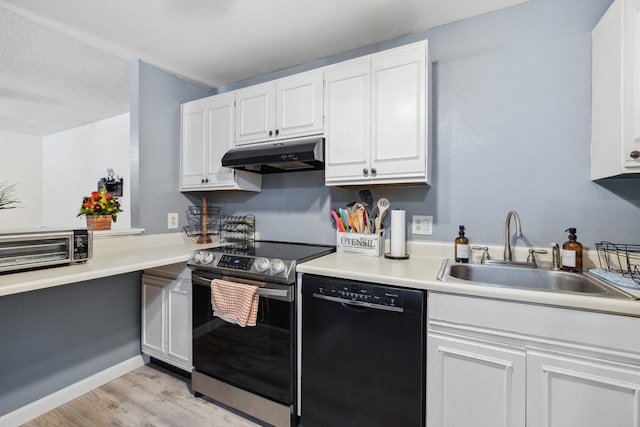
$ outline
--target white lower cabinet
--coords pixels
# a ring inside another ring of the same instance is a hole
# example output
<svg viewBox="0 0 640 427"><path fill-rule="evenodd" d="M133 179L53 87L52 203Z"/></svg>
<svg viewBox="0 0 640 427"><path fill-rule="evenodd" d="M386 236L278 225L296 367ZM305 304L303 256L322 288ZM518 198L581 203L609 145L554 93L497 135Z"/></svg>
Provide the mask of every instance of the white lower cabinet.
<svg viewBox="0 0 640 427"><path fill-rule="evenodd" d="M146 271L142 279L142 325L141 342L142 352L157 359L190 372L192 368L192 323L191 280L186 277L169 277L156 275L152 272Z"/></svg>
<svg viewBox="0 0 640 427"><path fill-rule="evenodd" d="M640 427L640 334L634 333L640 326L638 318L481 298L435 293L429 293L427 346L427 427L494 427L498 426L565 427Z"/></svg>
<svg viewBox="0 0 640 427"><path fill-rule="evenodd" d="M525 355L523 350L488 342L470 340L459 337L449 337L430 332L428 340L428 350L427 393L428 399L427 426L472 426L476 427L523 426L525 418Z"/></svg>
<svg viewBox="0 0 640 427"><path fill-rule="evenodd" d="M591 427L613 426L620 427L640 427L640 370L639 366L611 362L606 360L579 356L569 353L538 351L527 351L527 426L552 427L568 426Z"/></svg>

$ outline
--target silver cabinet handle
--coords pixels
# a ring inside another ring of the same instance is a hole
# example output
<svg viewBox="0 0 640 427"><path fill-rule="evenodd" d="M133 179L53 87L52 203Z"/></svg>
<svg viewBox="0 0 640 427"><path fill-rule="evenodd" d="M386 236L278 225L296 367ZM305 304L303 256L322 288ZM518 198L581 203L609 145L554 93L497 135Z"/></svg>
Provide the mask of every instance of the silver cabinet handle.
<svg viewBox="0 0 640 427"><path fill-rule="evenodd" d="M640 151L635 150L630 153L630 157L633 159L637 159L640 158Z"/></svg>
<svg viewBox="0 0 640 427"><path fill-rule="evenodd" d="M369 172L368 168L364 168L363 170L363 174L366 178L369 174Z"/></svg>

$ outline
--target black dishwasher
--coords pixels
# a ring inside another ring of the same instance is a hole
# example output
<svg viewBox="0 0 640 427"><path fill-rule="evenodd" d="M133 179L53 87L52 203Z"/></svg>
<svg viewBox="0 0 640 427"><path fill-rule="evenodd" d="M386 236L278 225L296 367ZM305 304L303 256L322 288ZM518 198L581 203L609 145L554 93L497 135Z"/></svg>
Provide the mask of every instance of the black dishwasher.
<svg viewBox="0 0 640 427"><path fill-rule="evenodd" d="M376 427L400 426L408 427L425 425L425 388L426 292L304 274L302 285L302 351L301 374L301 423L303 427L359 426Z"/></svg>

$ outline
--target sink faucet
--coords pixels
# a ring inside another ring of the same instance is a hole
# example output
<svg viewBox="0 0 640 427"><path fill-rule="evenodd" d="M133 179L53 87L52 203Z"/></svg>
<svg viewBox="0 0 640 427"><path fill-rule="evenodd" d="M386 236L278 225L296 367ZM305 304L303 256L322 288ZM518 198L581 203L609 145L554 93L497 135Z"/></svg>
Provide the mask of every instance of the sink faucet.
<svg viewBox="0 0 640 427"><path fill-rule="evenodd" d="M520 237L522 236L521 225L520 219L518 213L514 210L510 210L507 215L505 225L505 234L504 257L504 261L511 262L513 259L510 241L510 226L511 218L513 217L515 221L516 229L515 236Z"/></svg>

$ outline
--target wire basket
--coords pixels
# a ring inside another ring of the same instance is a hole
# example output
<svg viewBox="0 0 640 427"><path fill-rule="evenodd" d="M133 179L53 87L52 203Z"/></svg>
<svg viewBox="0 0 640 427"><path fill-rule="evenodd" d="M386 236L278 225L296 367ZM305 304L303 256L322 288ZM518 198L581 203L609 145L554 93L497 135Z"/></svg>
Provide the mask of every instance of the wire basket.
<svg viewBox="0 0 640 427"><path fill-rule="evenodd" d="M202 243L208 243L212 241L219 241L219 229L211 229L207 228L206 233L201 226L197 225L187 225L189 226L184 226L182 230L185 241L189 242Z"/></svg>
<svg viewBox="0 0 640 427"><path fill-rule="evenodd" d="M198 243L211 243L213 238L220 235L220 221L221 207L206 204L202 206L189 206L186 212L188 226L183 227L183 233L186 241L192 241Z"/></svg>
<svg viewBox="0 0 640 427"><path fill-rule="evenodd" d="M640 284L640 245L636 244L618 244L602 241L604 242L596 243L596 247L601 268L605 270L619 273L626 277L630 278L636 283Z"/></svg>
<svg viewBox="0 0 640 427"><path fill-rule="evenodd" d="M207 224L219 225L220 220L221 208L220 206L207 205L206 210L201 206L189 206L186 212L187 220L190 225L202 225L203 219L206 220Z"/></svg>

